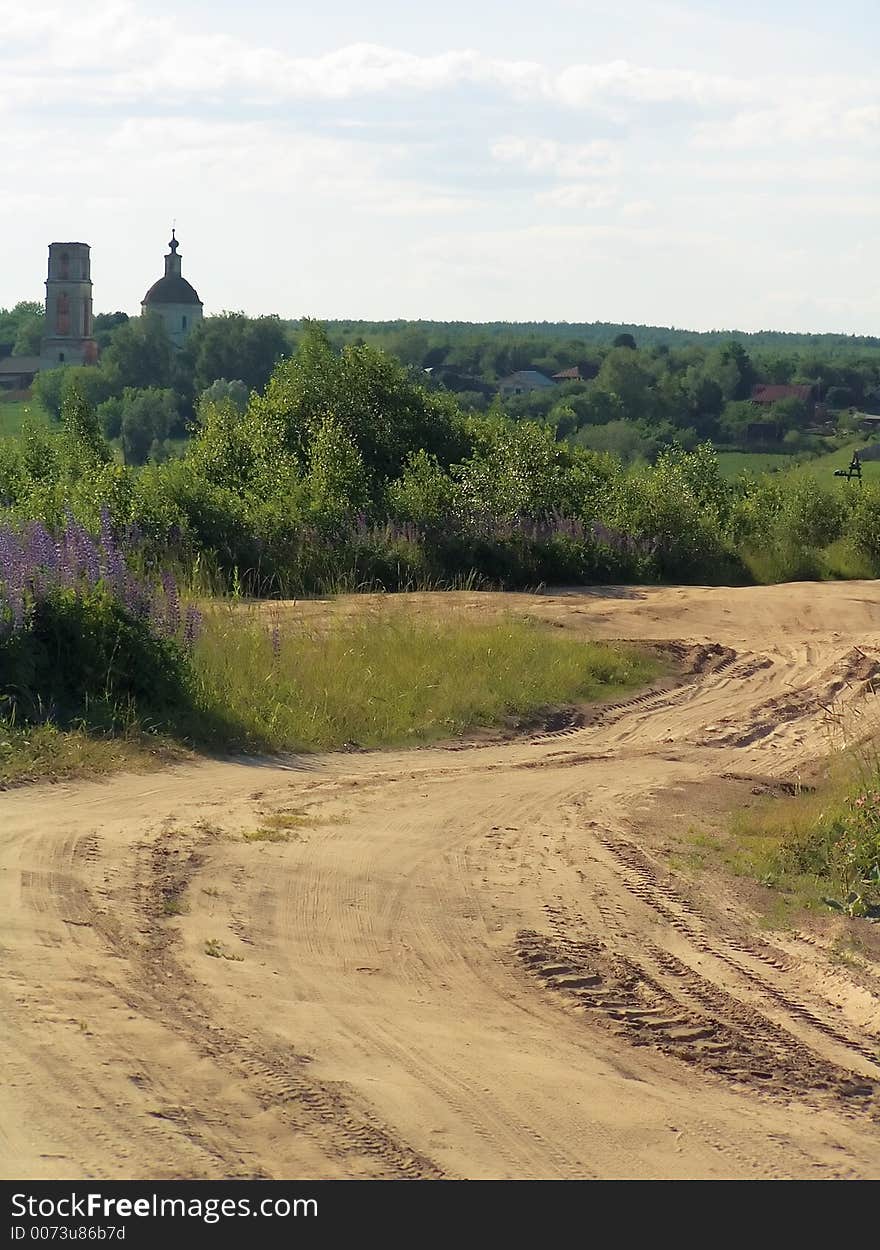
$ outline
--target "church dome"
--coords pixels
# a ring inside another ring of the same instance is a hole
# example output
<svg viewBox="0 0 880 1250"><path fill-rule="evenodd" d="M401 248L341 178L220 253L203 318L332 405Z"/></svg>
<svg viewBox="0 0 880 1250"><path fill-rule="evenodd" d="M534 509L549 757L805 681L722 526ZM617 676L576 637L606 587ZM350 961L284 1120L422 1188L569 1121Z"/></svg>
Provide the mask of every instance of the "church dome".
<svg viewBox="0 0 880 1250"><path fill-rule="evenodd" d="M144 306L163 304L181 305L186 304L200 305L201 301L196 291L190 283L179 274L166 274L150 287L142 302Z"/></svg>
<svg viewBox="0 0 880 1250"><path fill-rule="evenodd" d="M181 258L178 252L179 242L176 238L176 230L173 230L168 253L165 258L165 274L147 292L142 302L142 307L193 305L201 307L202 302L193 286L181 276Z"/></svg>

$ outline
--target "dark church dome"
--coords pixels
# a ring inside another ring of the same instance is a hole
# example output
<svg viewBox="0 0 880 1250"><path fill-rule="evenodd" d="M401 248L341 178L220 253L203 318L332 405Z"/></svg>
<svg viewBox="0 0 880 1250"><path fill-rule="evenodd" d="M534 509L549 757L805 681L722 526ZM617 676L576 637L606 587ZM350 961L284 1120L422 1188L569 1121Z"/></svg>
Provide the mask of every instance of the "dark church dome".
<svg viewBox="0 0 880 1250"><path fill-rule="evenodd" d="M142 307L161 305L196 305L201 306L202 302L193 286L181 276L181 258L178 253L179 242L176 238L176 230L173 230L168 253L165 258L165 274L147 292L142 302Z"/></svg>
<svg viewBox="0 0 880 1250"><path fill-rule="evenodd" d="M145 306L153 304L189 304L200 305L201 301L196 291L190 283L179 274L167 274L154 283L147 292L143 300Z"/></svg>

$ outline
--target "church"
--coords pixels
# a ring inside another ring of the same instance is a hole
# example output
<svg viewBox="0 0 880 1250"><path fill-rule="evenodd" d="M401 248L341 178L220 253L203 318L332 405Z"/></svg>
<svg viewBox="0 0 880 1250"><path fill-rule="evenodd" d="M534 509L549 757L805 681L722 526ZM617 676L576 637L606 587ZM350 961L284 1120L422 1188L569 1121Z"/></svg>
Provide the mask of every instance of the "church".
<svg viewBox="0 0 880 1250"><path fill-rule="evenodd" d="M168 252L164 259L165 273L147 292L141 304L142 314L156 314L162 318L172 344L176 347L181 347L188 335L203 316L203 305L194 287L182 276L179 243L176 238L176 230L173 229Z"/></svg>
<svg viewBox="0 0 880 1250"><path fill-rule="evenodd" d="M93 305L89 245L81 242L56 242L49 245L48 275L46 282L46 320L39 361L39 369L50 369L66 364L91 364L97 362L97 346L93 337ZM148 289L141 303L142 315L154 314L161 317L173 346L179 348L203 316L203 305L196 290L182 275L182 265L176 230L172 230L168 253L164 259L165 274Z"/></svg>

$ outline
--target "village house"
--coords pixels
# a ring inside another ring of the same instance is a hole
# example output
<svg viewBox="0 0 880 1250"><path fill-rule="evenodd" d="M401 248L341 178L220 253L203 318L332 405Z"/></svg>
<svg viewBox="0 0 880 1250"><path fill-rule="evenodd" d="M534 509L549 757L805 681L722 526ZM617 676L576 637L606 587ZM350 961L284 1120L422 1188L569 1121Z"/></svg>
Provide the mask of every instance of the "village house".
<svg viewBox="0 0 880 1250"><path fill-rule="evenodd" d="M795 399L807 405L810 420L816 415L817 397L815 385L805 384L757 384L753 388L750 396L752 403L764 407L786 400Z"/></svg>
<svg viewBox="0 0 880 1250"><path fill-rule="evenodd" d="M27 356L10 356L0 361L0 391L24 392L30 388L40 368L40 358Z"/></svg>
<svg viewBox="0 0 880 1250"><path fill-rule="evenodd" d="M557 384L549 377L537 370L519 370L499 381L498 394L503 398L509 398L530 393L534 391L553 387Z"/></svg>

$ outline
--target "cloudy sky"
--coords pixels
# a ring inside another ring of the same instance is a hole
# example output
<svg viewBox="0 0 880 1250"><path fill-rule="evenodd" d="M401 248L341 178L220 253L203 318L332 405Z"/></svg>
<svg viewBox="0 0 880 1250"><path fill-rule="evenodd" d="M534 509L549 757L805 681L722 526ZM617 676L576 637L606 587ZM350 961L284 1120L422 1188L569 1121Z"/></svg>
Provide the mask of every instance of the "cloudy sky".
<svg viewBox="0 0 880 1250"><path fill-rule="evenodd" d="M0 0L0 306L41 295L48 241L81 239L92 244L96 309L136 312L144 291L159 274L172 220L176 218L185 271L211 312L227 309L323 317L624 321L695 327L808 329L880 334L880 91L877 74L880 22L876 0L500 0L446 0L431 13L409 0L150 0L93 0L86 6Z"/></svg>

